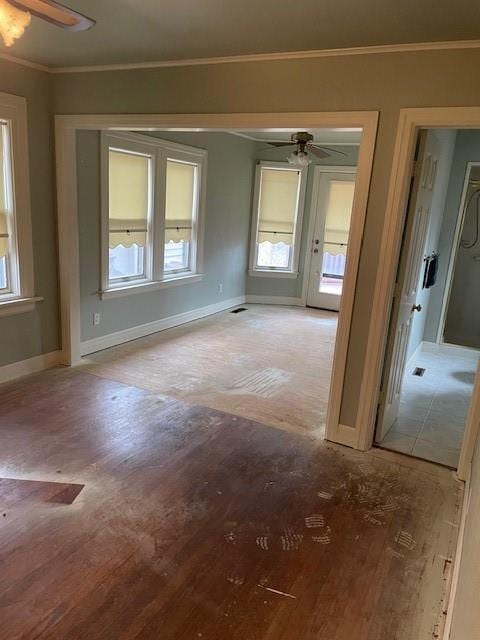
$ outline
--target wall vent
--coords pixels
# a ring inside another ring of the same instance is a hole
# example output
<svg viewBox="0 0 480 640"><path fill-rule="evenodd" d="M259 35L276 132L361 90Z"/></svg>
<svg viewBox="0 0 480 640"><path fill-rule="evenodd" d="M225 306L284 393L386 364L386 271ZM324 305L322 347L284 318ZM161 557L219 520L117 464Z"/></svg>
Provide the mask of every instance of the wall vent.
<svg viewBox="0 0 480 640"><path fill-rule="evenodd" d="M241 307L236 309L235 309L230 312L234 314L236 314L245 311L247 311L247 308L243 307Z"/></svg>

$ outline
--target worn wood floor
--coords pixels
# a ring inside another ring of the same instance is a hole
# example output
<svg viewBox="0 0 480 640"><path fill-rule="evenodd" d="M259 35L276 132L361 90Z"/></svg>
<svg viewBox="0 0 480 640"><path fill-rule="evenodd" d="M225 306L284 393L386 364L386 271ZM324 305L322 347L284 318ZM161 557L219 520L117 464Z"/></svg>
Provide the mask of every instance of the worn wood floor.
<svg viewBox="0 0 480 640"><path fill-rule="evenodd" d="M293 432L323 437L328 401L338 313L316 309L247 304L248 311L237 314L225 312L93 354L86 359L84 367L93 374L161 393L195 404L209 407L254 420Z"/></svg>
<svg viewBox="0 0 480 640"><path fill-rule="evenodd" d="M1 476L11 480L0 484L0 638L7 640L221 640L427 640L437 628L442 590L455 539L460 489L448 470L385 452L363 454L213 409L197 406L77 370L55 370L0 387ZM24 483L15 494L12 479L85 486L71 500L51 501L48 484L34 496Z"/></svg>

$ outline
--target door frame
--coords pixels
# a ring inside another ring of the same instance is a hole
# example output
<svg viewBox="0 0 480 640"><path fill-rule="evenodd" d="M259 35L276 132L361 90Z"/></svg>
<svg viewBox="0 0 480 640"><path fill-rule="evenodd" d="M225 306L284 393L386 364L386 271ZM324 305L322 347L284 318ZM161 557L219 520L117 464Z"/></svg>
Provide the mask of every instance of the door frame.
<svg viewBox="0 0 480 640"><path fill-rule="evenodd" d="M356 184L351 223L351 237L347 259L344 286L339 315L327 416L327 429L326 436L329 440L350 446L356 446L356 434L352 427L340 424L340 412L353 307L371 177L379 115L378 111L352 111L346 112L254 113L206 114L107 114L55 115L55 132L60 290L61 323L62 333L61 362L66 365L75 365L81 361L80 346L80 281L76 151L76 132L80 130L115 130L140 131L155 128L166 130L193 129L198 130L227 131L233 129L285 129L306 130L320 128L362 128L362 133L358 158Z"/></svg>
<svg viewBox="0 0 480 640"><path fill-rule="evenodd" d="M467 162L459 208L457 214L454 237L452 245L452 250L449 259L446 280L442 300L440 318L436 340L438 344L444 344L444 335L447 311L450 299L455 263L459 248L460 240L462 233L465 215L464 209L468 188L469 176L473 167L480 167L480 161L470 161Z"/></svg>
<svg viewBox="0 0 480 640"><path fill-rule="evenodd" d="M356 425L358 435L357 446L361 449L369 449L373 443L376 417L384 360L386 342L389 328L390 311L405 219L417 135L420 128L476 129L480 129L480 107L434 107L432 108L408 108L400 110L387 203L378 264L383 266L377 272L373 306L375 313L371 316ZM465 480L468 475L468 469L473 456L473 449L479 425L469 418L467 422L457 474L460 479ZM476 384L472 397L472 405L479 403L480 385Z"/></svg>
<svg viewBox="0 0 480 640"><path fill-rule="evenodd" d="M301 301L302 306L306 306L308 290L311 262L311 250L313 241L320 188L320 183L322 174L337 173L354 174L357 180L357 166L351 165L315 165L314 168L311 200L310 205L308 227L306 238L306 243L304 265L303 271L304 277L302 286Z"/></svg>

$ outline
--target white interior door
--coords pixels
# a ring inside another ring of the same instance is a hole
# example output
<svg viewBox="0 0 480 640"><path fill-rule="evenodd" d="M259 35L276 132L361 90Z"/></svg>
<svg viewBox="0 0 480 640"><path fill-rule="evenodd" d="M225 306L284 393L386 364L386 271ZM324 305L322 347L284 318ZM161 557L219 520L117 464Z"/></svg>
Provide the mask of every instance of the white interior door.
<svg viewBox="0 0 480 640"><path fill-rule="evenodd" d="M387 345L376 435L376 440L380 442L394 423L398 415L403 380L405 371L407 352L413 314L422 311L421 305L417 305L416 299L420 283L420 275L423 270L423 260L436 174L439 150L436 137L428 132L421 132L419 142L415 166L420 168L413 177L402 249L400 260Z"/></svg>
<svg viewBox="0 0 480 640"><path fill-rule="evenodd" d="M309 306L338 311L343 287L351 214L355 184L355 171L349 173L343 172L320 173L313 239L311 250L311 257L307 295L307 305Z"/></svg>

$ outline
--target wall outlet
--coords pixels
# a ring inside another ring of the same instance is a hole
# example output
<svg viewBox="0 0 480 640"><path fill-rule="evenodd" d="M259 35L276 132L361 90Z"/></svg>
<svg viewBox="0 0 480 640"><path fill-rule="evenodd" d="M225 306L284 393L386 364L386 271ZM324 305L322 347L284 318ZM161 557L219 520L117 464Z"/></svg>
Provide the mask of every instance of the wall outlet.
<svg viewBox="0 0 480 640"><path fill-rule="evenodd" d="M220 295L223 291L223 283L219 283L218 286L218 292Z"/></svg>
<svg viewBox="0 0 480 640"><path fill-rule="evenodd" d="M93 325L96 326L100 325L100 313L94 313L93 316Z"/></svg>

